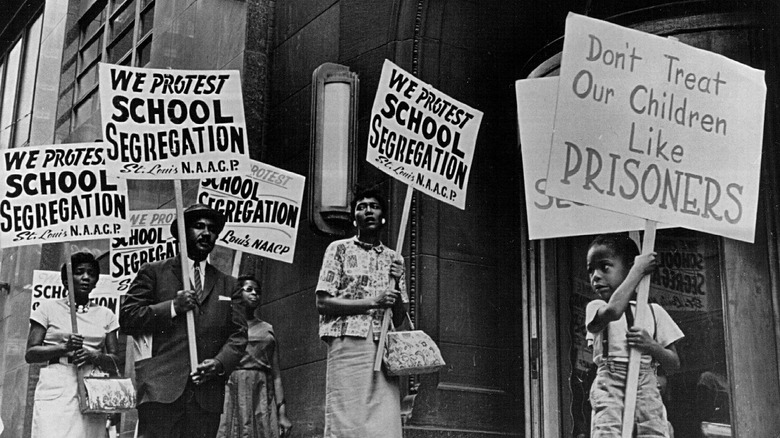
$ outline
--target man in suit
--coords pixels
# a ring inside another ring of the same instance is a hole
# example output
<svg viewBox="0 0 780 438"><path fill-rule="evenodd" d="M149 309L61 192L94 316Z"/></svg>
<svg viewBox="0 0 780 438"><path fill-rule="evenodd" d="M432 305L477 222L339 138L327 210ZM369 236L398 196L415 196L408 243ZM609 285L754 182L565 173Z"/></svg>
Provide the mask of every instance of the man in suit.
<svg viewBox="0 0 780 438"><path fill-rule="evenodd" d="M225 381L243 356L247 341L246 313L234 278L221 272L206 261L226 220L221 213L202 204L195 204L184 210L187 252L189 260L189 278L182 281L181 256L143 265L132 283L120 310L119 320L123 333L134 336L136 382L138 394L138 436L144 438L167 438L214 437L218 429L224 398ZM194 311L198 358L197 370L190 374L186 314L190 310ZM177 225L175 220L170 229L174 237L178 238Z"/></svg>

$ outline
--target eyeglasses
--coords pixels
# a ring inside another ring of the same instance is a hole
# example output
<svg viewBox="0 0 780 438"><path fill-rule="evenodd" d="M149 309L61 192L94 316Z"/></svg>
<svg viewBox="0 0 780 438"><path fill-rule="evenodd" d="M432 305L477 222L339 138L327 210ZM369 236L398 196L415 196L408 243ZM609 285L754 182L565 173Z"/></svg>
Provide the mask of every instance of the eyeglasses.
<svg viewBox="0 0 780 438"><path fill-rule="evenodd" d="M261 289L250 286L244 286L240 289L244 292L249 293L253 293L253 292L259 295L260 294L260 290Z"/></svg>

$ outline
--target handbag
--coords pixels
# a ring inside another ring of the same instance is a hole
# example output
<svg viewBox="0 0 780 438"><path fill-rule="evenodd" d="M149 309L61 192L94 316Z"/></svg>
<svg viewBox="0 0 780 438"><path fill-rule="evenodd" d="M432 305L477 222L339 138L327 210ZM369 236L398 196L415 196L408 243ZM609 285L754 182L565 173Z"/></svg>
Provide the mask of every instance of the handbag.
<svg viewBox="0 0 780 438"><path fill-rule="evenodd" d="M408 312L406 316L412 330L404 331L391 331L387 333L383 361L388 375L398 376L433 373L439 371L445 364L438 346L423 330L415 330Z"/></svg>
<svg viewBox="0 0 780 438"><path fill-rule="evenodd" d="M96 367L91 371L89 375L85 375L83 379L84 391L83 397L80 397L80 409L83 414L92 414L99 413L112 414L130 411L136 407L136 391L131 379L119 377L119 370L115 360L111 357L116 370L116 376L112 376Z"/></svg>

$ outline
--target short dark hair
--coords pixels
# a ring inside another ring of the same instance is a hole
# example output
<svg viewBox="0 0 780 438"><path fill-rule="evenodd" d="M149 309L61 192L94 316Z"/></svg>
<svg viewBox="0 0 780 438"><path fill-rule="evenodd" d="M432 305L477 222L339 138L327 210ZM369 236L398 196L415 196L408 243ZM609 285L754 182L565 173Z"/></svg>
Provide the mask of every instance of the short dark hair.
<svg viewBox="0 0 780 438"><path fill-rule="evenodd" d="M361 189L355 192L352 199L350 203L351 217L354 218L357 202L363 199L372 198L376 199L379 204L384 216L382 217L386 217L387 213L387 203L384 197L380 194L379 190L373 188L368 189Z"/></svg>
<svg viewBox="0 0 780 438"><path fill-rule="evenodd" d="M89 263L94 269L99 277L100 271L100 267L98 262L93 254L85 251L80 251L82 252L77 252L71 255L71 271L76 265L84 263ZM67 283L67 263L63 263L61 270L61 279L63 283Z"/></svg>
<svg viewBox="0 0 780 438"><path fill-rule="evenodd" d="M237 282L236 282L239 288L246 282L249 281L253 281L259 285L260 287L260 283L254 275L250 274L242 274L237 278Z"/></svg>
<svg viewBox="0 0 780 438"><path fill-rule="evenodd" d="M597 236L590 244L587 249L589 249L597 245L603 245L611 249L615 254L622 259L623 263L627 266L633 266L634 260L640 253L638 246L627 234L621 233L611 233Z"/></svg>

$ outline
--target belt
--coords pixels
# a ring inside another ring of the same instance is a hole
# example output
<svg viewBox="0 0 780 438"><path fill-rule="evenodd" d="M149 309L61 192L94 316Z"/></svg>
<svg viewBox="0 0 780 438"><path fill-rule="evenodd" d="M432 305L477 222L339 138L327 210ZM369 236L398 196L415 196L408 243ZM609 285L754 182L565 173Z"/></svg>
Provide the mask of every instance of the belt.
<svg viewBox="0 0 780 438"><path fill-rule="evenodd" d="M73 360L71 356L59 356L61 357L57 357L50 359L48 363L51 365L52 364L59 364L57 363L64 364L72 364Z"/></svg>

